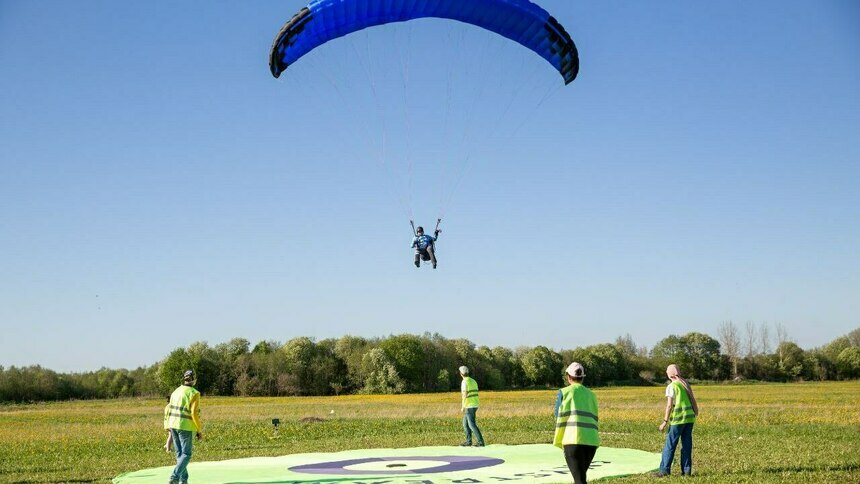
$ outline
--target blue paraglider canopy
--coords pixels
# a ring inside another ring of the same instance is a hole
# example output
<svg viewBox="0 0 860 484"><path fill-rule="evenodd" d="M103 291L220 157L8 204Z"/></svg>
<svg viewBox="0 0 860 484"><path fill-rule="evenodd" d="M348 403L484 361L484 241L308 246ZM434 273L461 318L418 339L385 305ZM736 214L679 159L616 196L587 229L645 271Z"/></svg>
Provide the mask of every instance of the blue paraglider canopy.
<svg viewBox="0 0 860 484"><path fill-rule="evenodd" d="M567 85L576 78L579 68L579 62L577 50L569 34L546 10L528 0L432 0L410 1L372 0L315 0L303 8L286 23L274 41L270 54L270 70L276 78L290 65L315 48L329 41L369 27L390 23L430 17L449 19L471 24L499 34L524 46L542 57L557 69Z"/></svg>

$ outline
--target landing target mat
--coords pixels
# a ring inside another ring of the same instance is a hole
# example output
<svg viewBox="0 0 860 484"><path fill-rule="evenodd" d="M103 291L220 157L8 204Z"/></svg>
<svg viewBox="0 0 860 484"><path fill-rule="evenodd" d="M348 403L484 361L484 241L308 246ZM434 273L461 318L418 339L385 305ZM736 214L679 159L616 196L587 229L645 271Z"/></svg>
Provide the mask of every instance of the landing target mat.
<svg viewBox="0 0 860 484"><path fill-rule="evenodd" d="M196 482L229 484L252 483L337 483L350 484L414 483L431 484L454 483L489 483L514 481L547 483L572 482L561 450L549 444L530 444L526 445L492 445L481 448L443 447L425 447L398 449L367 449L328 453L295 454L278 457L261 457L211 462L192 462L188 468L190 480ZM588 474L589 480L643 473L655 470L659 467L660 455L639 450L599 447ZM115 484L163 483L168 481L172 465L123 474L114 479Z"/></svg>

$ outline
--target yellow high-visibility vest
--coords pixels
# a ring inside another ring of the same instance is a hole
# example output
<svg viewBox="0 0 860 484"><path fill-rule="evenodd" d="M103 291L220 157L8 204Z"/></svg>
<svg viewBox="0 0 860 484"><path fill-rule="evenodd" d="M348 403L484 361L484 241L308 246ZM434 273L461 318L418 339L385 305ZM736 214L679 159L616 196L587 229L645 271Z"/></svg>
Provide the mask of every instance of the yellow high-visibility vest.
<svg viewBox="0 0 860 484"><path fill-rule="evenodd" d="M465 377L464 380L466 383L466 394L463 400L463 408L475 408L479 407L478 385L476 381L470 377Z"/></svg>
<svg viewBox="0 0 860 484"><path fill-rule="evenodd" d="M562 399L557 418L554 440L554 445L562 449L564 445L590 445L596 447L600 445L598 426L598 407L596 397L592 391L579 383L574 383L561 389Z"/></svg>
<svg viewBox="0 0 860 484"><path fill-rule="evenodd" d="M689 423L694 423L696 418L690 397L685 387L682 383L676 381L671 383L674 389L674 405L669 422L670 425L677 425Z"/></svg>
<svg viewBox="0 0 860 484"><path fill-rule="evenodd" d="M199 398L199 392L191 386L183 385L175 390L172 394L168 406L165 426L166 428L196 432L199 430L194 422L191 412L191 400L196 397Z"/></svg>

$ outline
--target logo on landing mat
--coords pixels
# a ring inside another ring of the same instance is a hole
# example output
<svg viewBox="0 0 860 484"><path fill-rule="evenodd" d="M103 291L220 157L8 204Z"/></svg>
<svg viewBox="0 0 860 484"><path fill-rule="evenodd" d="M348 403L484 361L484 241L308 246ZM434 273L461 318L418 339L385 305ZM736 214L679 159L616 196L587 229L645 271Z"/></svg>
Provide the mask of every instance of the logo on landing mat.
<svg viewBox="0 0 860 484"><path fill-rule="evenodd" d="M505 463L503 459L479 456L404 456L402 457L374 457L307 464L290 467L289 470L293 472L316 474L343 475L375 475L379 476L388 475L420 474L464 471L493 466Z"/></svg>

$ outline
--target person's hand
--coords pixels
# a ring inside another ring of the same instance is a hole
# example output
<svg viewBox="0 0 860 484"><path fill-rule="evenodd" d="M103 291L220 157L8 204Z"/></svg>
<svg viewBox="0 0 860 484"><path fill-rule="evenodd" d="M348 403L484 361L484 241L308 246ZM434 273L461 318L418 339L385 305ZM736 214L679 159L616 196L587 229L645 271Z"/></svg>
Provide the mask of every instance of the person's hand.
<svg viewBox="0 0 860 484"><path fill-rule="evenodd" d="M662 432L666 428L667 424L667 423L665 420L660 424L659 429Z"/></svg>
<svg viewBox="0 0 860 484"><path fill-rule="evenodd" d="M168 443L166 443L163 447L166 453L171 453L172 449L171 450L171 445Z"/></svg>
<svg viewBox="0 0 860 484"><path fill-rule="evenodd" d="M203 440L203 436L202 432L197 432L196 435L196 437L198 441L202 441Z"/></svg>
<svg viewBox="0 0 860 484"><path fill-rule="evenodd" d="M465 407L461 407L461 412L463 413L467 412L466 411Z"/></svg>

